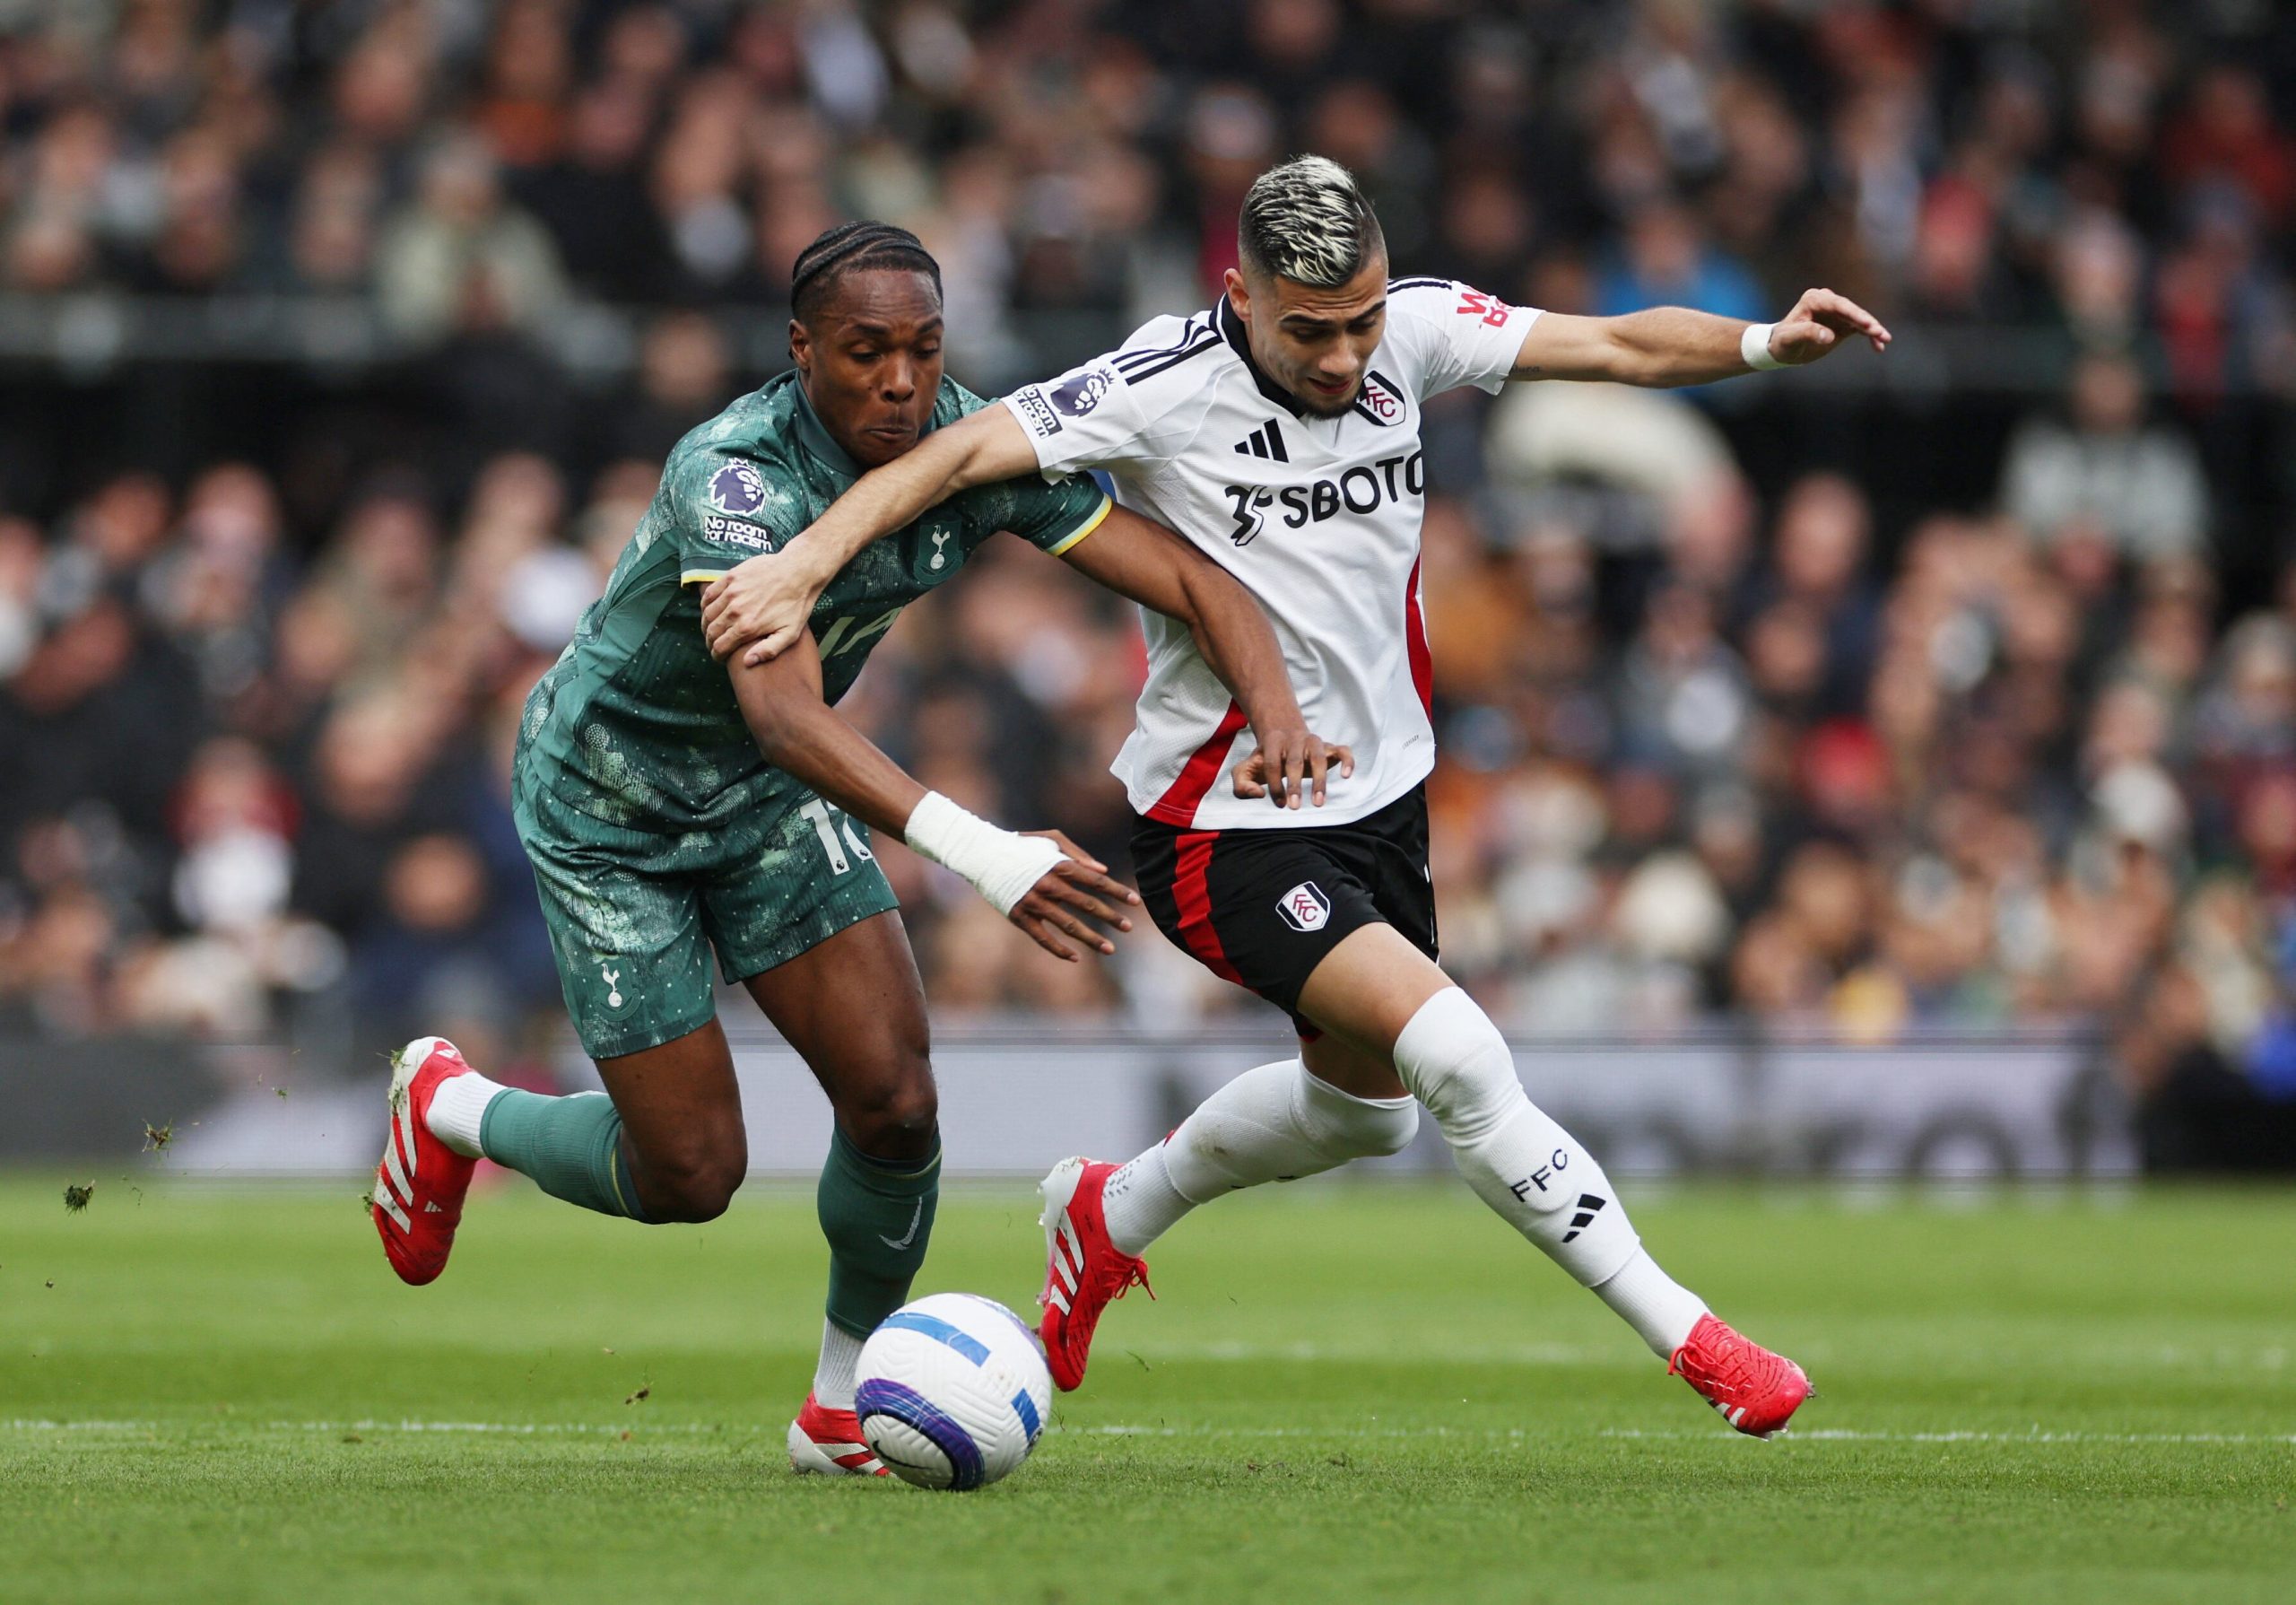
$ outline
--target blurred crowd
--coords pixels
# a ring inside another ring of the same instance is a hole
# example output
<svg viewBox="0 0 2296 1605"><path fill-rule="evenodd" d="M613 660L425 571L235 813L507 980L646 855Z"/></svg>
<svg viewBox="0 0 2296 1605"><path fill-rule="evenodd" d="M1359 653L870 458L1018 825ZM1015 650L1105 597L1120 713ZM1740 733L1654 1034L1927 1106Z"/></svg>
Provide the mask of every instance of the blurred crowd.
<svg viewBox="0 0 2296 1605"><path fill-rule="evenodd" d="M22 0L0 5L0 291L363 296L410 344L451 347L464 390L450 445L425 460L223 460L167 477L129 466L0 519L0 1027L264 1032L306 1010L540 1053L552 1039L556 988L505 796L514 713L631 532L670 442L754 378L727 342L727 310L783 302L789 261L827 223L872 214L915 226L944 265L955 371L1012 378L1014 329L1046 311L1133 317L1202 305L1233 254L1236 200L1267 161L1310 147L1351 164L1378 200L1398 270L1446 272L1535 305L1610 313L1662 301L1772 317L1804 283L1831 283L1897 320L2048 331L2062 355L2062 391L2027 408L1979 504L1883 518L1869 497L1890 446L1756 482L1733 434L1730 389L1685 398L1575 386L1456 397L1432 414L1425 583L1444 759L1431 789L1446 960L1506 1018L1529 1030L1663 1034L1735 1007L1777 1032L1879 1043L1931 1026L2102 1025L2167 1148L2226 1141L2296 1096L2296 563L2281 562L2296 495L2290 225L2296 218L2296 31L2268 5L1967 3L1170 0L1170 4L524 0ZM927 782L1017 825L1054 825L1120 857L1127 816L1103 767L1128 727L1141 652L1129 614L1018 546L992 555L892 631L846 709ZM889 845L935 1006L1175 1017L1237 1001L1145 931L1109 967L1044 963L976 899ZM526 349L587 301L653 308L628 386L578 407ZM2220 558L2233 502L2274 520L2237 586Z"/></svg>
<svg viewBox="0 0 2296 1605"><path fill-rule="evenodd" d="M1252 176L1292 148L1313 147L1351 165L1377 200L1397 264L1431 263L1516 300L1615 310L1666 301L1752 317L1804 283L1830 283L1886 311L1984 325L2040 319L2092 342L2153 343L2175 394L2195 402L2290 379L2285 232L2296 205L2296 151L2288 135L2296 29L2270 5L2102 0L1170 0L1150 6L1088 0L15 0L0 7L1 284L34 292L109 283L173 296L280 291L369 295L413 337L475 327L547 328L576 297L641 304L779 303L795 253L823 226L855 214L911 222L944 262L961 351L993 356L1013 312L1085 306L1144 316L1191 304L1233 255L1236 205Z"/></svg>

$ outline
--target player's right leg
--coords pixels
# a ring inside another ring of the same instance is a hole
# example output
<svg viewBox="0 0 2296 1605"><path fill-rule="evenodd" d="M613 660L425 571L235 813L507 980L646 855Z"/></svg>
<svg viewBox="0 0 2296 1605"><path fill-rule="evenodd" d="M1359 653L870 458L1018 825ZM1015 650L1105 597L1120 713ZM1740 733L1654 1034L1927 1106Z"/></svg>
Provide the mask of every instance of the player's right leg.
<svg viewBox="0 0 2296 1605"><path fill-rule="evenodd" d="M1242 1188L1320 1173L1355 1158L1396 1153L1410 1142L1418 1124L1418 1107L1382 1063L1368 1065L1389 1085L1341 1084L1333 1067L1351 1064L1335 1046L1310 1043L1317 1031L1302 1019L1303 1053L1250 1069L1219 1089L1164 1140L1123 1165L1075 1158L1057 1166L1042 1184L1048 1263L1041 1328L1055 1383L1068 1390L1081 1383L1097 1322L1108 1304L1146 1278L1144 1248L1192 1208ZM1314 966L1352 930L1380 919L1370 887L1350 862L1371 852L1380 831L1411 824L1414 798L1358 825L1336 830L1184 831L1143 820L1132 843L1143 900L1161 929L1216 973L1291 1010Z"/></svg>
<svg viewBox="0 0 2296 1605"><path fill-rule="evenodd" d="M531 793L519 797L519 823L576 1034L596 1064L608 1091L554 1097L504 1087L465 1066L452 1051L428 1056L402 1091L395 1078L393 1152L402 1141L396 1106L408 1104L418 1120L417 1146L428 1136L446 1151L429 1173L452 1179L452 1159L489 1158L531 1177L547 1193L599 1213L649 1223L709 1220L722 1212L746 1170L746 1143L729 1051L715 1021L709 949L695 888L663 861L678 845L611 827ZM378 1175L373 1217L396 1269L409 1281L429 1281L443 1269L460 1208L446 1209L442 1195L414 1199L399 1192L388 1150ZM421 1152L409 1181L418 1191L429 1185Z"/></svg>
<svg viewBox="0 0 2296 1605"><path fill-rule="evenodd" d="M671 1042L596 1061L607 1092L550 1096L503 1086L466 1067L444 1039L419 1039L407 1051L432 1043L423 1070L439 1077L427 1100L406 1099L403 1106L417 1124L417 1135L461 1160L464 1186L471 1162L482 1156L529 1176L545 1193L601 1214L651 1224L704 1222L721 1216L747 1171L746 1141L731 1057L721 1027L712 1019ZM459 1187L449 1209L432 1216L427 1207L443 1195L423 1191L424 1169L415 1170L413 1189L400 1189L387 1153L374 1196L374 1214L394 1267L410 1283L428 1282L442 1271L459 1216ZM391 1141L400 1141L402 1116L395 1110Z"/></svg>

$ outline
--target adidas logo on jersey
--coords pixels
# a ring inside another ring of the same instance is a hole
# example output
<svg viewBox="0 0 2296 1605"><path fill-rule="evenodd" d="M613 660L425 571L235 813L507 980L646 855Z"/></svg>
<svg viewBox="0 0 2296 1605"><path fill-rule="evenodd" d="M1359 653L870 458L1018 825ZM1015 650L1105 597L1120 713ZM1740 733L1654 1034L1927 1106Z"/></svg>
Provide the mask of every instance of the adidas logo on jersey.
<svg viewBox="0 0 2296 1605"><path fill-rule="evenodd" d="M1283 462L1290 461L1277 421L1272 417L1260 428L1236 443L1233 449L1236 453Z"/></svg>

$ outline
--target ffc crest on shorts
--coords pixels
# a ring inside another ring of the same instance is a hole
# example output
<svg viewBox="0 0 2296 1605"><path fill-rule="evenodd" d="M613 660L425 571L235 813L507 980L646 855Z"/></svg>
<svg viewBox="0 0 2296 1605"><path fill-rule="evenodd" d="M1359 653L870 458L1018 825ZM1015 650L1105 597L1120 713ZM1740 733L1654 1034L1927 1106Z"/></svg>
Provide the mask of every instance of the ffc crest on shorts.
<svg viewBox="0 0 2296 1605"><path fill-rule="evenodd" d="M709 493L711 503L722 512L739 515L753 514L761 509L766 500L766 487L762 476L754 466L746 462L729 462L717 470L709 482Z"/></svg>
<svg viewBox="0 0 2296 1605"><path fill-rule="evenodd" d="M1278 902L1277 910L1287 924L1301 933L1311 933L1323 928L1328 920L1332 906L1330 900L1313 881L1302 883L1288 891Z"/></svg>

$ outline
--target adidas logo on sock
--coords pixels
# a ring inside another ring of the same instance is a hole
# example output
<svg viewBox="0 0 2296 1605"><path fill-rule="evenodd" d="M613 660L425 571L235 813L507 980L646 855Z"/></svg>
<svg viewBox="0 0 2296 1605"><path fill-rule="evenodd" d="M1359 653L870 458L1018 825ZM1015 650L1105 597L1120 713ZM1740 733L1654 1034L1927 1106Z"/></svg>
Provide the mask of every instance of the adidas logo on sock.
<svg viewBox="0 0 2296 1605"><path fill-rule="evenodd" d="M1596 1214L1604 1208L1607 1200L1598 1196L1582 1192L1578 1201L1578 1211L1572 1217L1570 1229L1560 1241L1567 1245L1593 1222Z"/></svg>
<svg viewBox="0 0 2296 1605"><path fill-rule="evenodd" d="M1235 453L1289 463L1289 459L1277 421L1271 418L1262 426L1234 445Z"/></svg>

